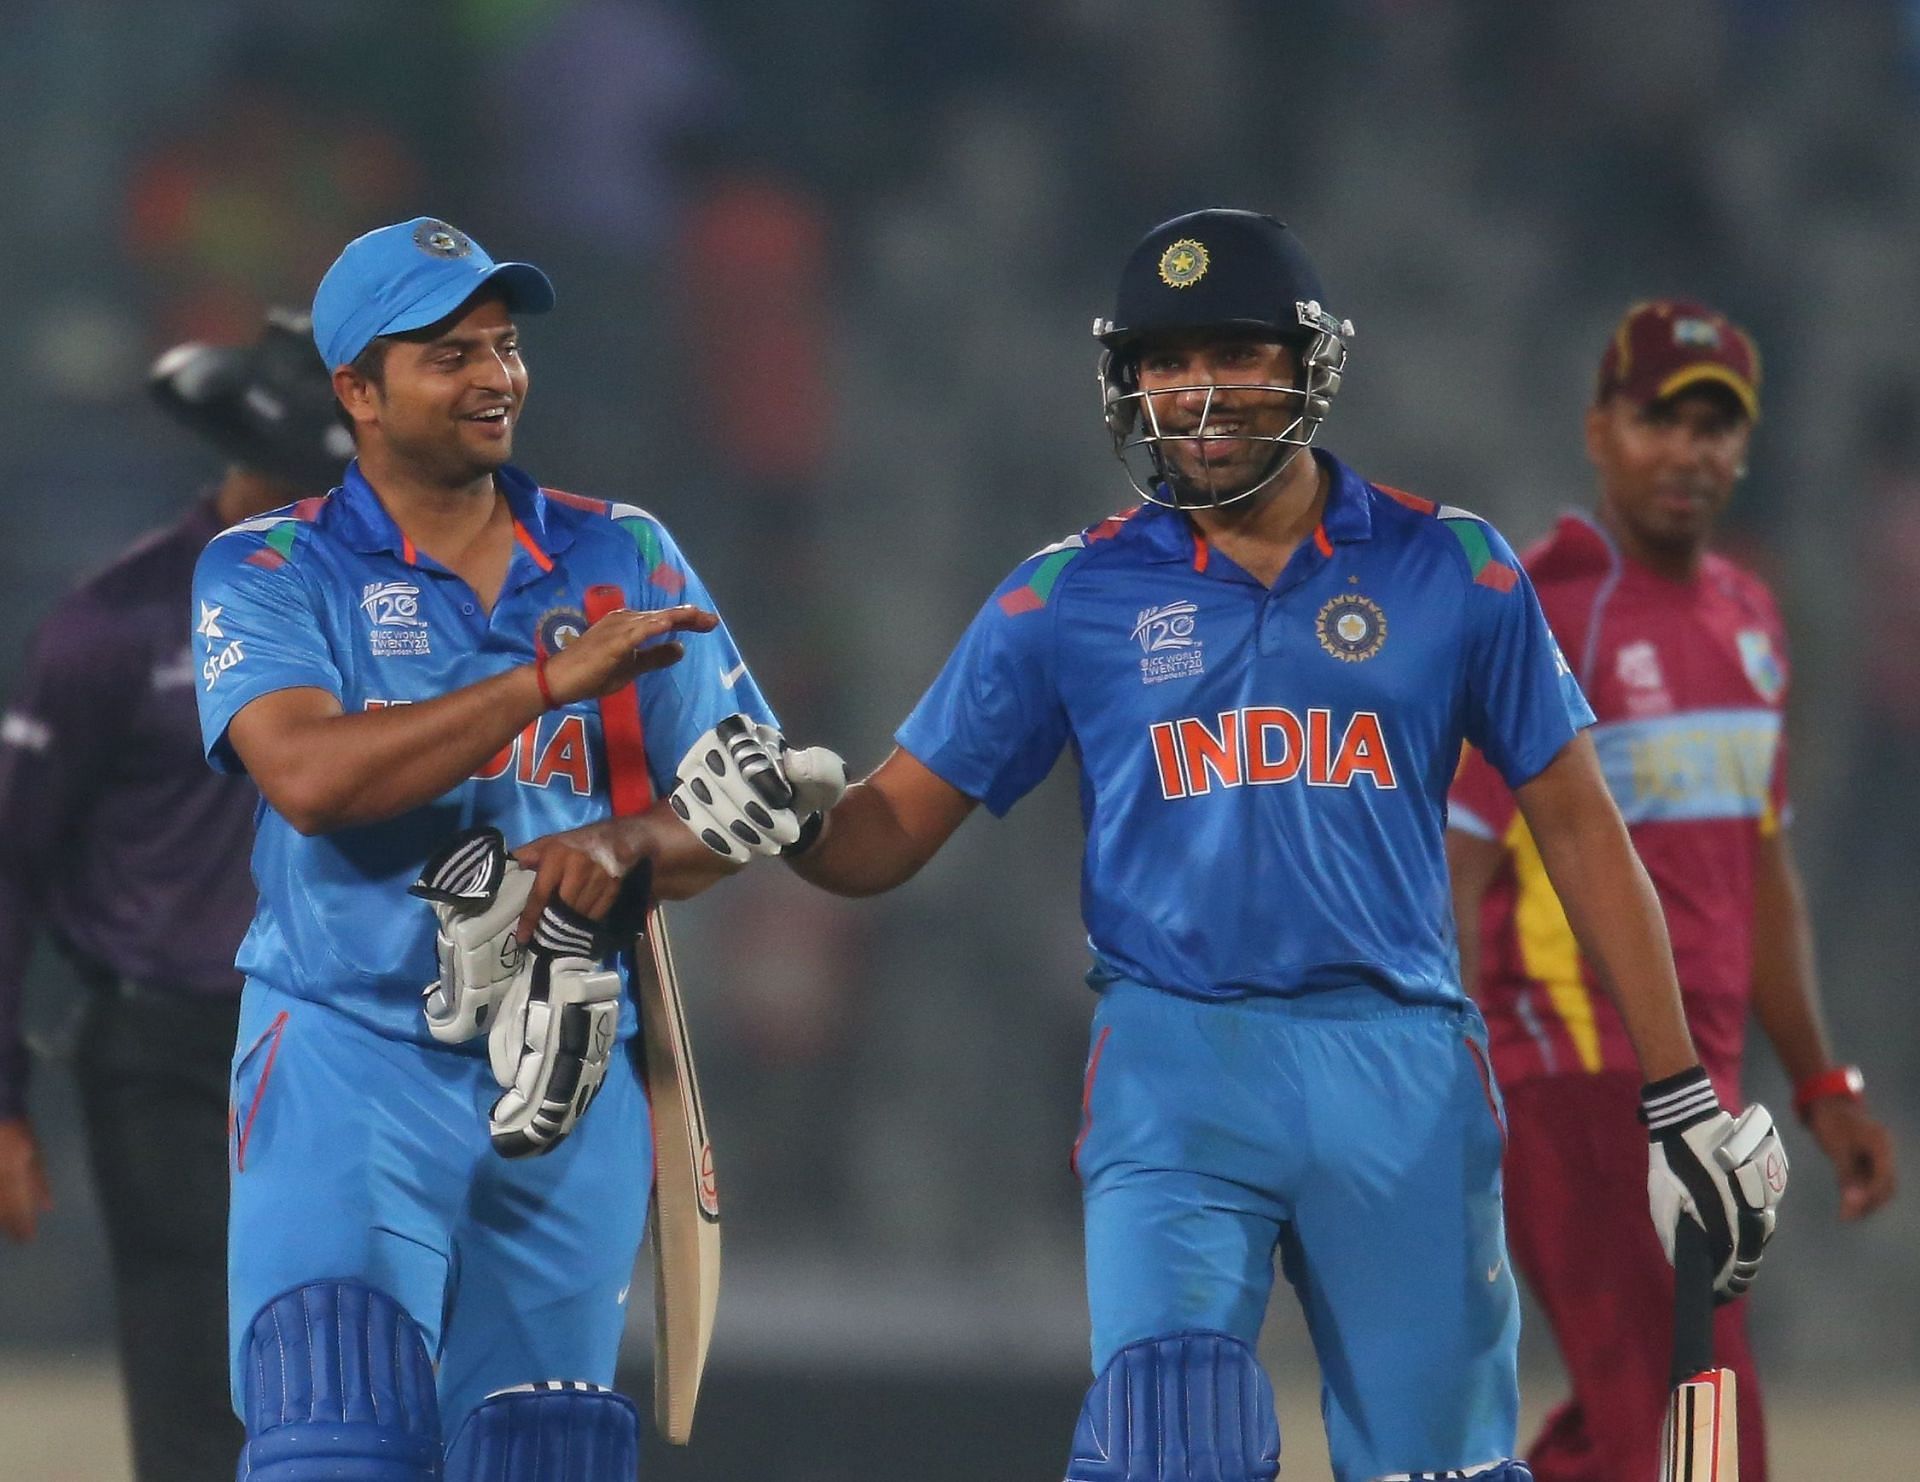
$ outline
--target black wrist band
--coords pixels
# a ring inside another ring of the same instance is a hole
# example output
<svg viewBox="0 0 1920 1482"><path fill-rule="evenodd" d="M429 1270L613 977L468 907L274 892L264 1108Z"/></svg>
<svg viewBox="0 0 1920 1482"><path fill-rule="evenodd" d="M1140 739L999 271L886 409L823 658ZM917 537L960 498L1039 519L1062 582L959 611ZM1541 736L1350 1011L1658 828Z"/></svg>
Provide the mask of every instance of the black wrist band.
<svg viewBox="0 0 1920 1482"><path fill-rule="evenodd" d="M1638 1115L1653 1136L1676 1131L1713 1115L1721 1110L1717 1095L1703 1067L1696 1065L1688 1070L1642 1086Z"/></svg>

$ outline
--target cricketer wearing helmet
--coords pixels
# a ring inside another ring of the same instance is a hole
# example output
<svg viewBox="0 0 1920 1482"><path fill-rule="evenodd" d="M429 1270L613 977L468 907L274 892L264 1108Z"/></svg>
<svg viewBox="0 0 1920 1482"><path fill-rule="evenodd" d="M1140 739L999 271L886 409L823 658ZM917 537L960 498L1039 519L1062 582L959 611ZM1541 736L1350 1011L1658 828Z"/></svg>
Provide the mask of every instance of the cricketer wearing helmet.
<svg viewBox="0 0 1920 1482"><path fill-rule="evenodd" d="M1459 985L1443 846L1446 792L1464 740L1473 740L1513 787L1578 927L1619 992L1653 1107L1655 1219L1700 1218L1715 1235L1723 1284L1749 1279L1774 1218L1756 1160L1783 1162L1764 1111L1736 1125L1717 1107L1686 1034L1659 912L1581 730L1592 719L1507 543L1468 512L1372 484L1313 444L1339 389L1352 336L1293 233L1266 215L1207 209L1157 226L1126 260L1112 317L1098 321L1104 417L1145 501L1023 561L986 604L897 736L899 748L802 838L794 868L828 890L866 895L904 882L980 803L1003 814L1073 748L1086 833L1082 896L1097 993L1075 1165L1083 1183L1093 1382L1070 1450L1069 1482L1238 1482L1277 1476L1280 1444L1269 1385L1253 1356L1278 1250L1319 1354L1331 1455L1340 1482L1415 1476L1515 1480L1517 1297L1505 1250L1499 1188L1503 1125L1480 1016Z"/></svg>
<svg viewBox="0 0 1920 1482"><path fill-rule="evenodd" d="M528 385L518 319L551 308L554 290L537 267L495 261L455 227L423 217L368 233L346 246L317 289L312 331L358 451L338 489L227 529L201 555L194 589L202 740L215 767L251 774L264 797L252 863L260 904L237 961L246 979L232 1079L229 1295L233 1399L248 1431L241 1478L399 1482L629 1482L637 1464L636 1411L611 1385L630 1273L645 1223L652 1153L646 1099L616 1041L634 1029L595 925L616 903L639 856L610 812L597 699L636 683L651 774L660 782L732 712L773 719L700 581L660 522L640 509L546 490L508 461ZM485 957L515 971L475 990L456 954L436 980L436 928L471 949L457 910L424 905L407 892L452 836L485 827L457 868L433 871L443 904L512 876L518 892ZM705 869L676 887L671 862L655 863L652 888L673 894L727 871L661 803L659 821ZM610 586L623 605L589 624L589 593ZM767 830L790 841L799 825L785 812Z"/></svg>

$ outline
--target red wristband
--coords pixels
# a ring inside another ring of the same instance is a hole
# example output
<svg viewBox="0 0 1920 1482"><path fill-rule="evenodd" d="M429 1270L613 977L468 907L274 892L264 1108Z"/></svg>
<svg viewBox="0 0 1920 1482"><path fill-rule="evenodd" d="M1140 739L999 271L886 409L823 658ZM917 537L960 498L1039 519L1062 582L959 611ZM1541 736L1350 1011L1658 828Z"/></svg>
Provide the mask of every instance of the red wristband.
<svg viewBox="0 0 1920 1482"><path fill-rule="evenodd" d="M1857 1066L1848 1065L1834 1067L1803 1080L1795 1087L1793 1104L1796 1116L1804 1122L1812 1105L1817 1101L1839 1097L1857 1100L1862 1098L1864 1090L1864 1075Z"/></svg>
<svg viewBox="0 0 1920 1482"><path fill-rule="evenodd" d="M550 688L546 675L547 655L543 652L537 655L534 665L536 684L546 709L550 711L560 707Z"/></svg>

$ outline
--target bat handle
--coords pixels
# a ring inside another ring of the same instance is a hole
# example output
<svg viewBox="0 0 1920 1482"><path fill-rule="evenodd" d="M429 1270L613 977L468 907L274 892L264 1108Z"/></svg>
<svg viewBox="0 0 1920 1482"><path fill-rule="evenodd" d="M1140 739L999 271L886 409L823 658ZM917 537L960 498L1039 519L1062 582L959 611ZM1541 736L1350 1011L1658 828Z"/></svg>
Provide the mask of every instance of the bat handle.
<svg viewBox="0 0 1920 1482"><path fill-rule="evenodd" d="M1715 1272L1708 1235L1692 1217L1682 1214L1675 1235L1675 1289L1671 1384L1676 1387L1692 1377L1715 1367L1713 1324L1715 1305L1714 1280Z"/></svg>

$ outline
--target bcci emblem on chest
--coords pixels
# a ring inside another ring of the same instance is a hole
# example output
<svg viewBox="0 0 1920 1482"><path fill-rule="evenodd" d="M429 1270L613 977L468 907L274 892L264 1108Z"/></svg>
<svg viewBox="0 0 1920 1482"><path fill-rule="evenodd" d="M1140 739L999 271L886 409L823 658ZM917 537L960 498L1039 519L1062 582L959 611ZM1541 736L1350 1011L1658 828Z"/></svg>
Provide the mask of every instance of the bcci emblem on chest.
<svg viewBox="0 0 1920 1482"><path fill-rule="evenodd" d="M1319 611L1316 623L1316 634L1323 649L1335 658L1345 662L1359 662L1373 657L1385 642L1388 630L1387 620L1381 608L1370 599L1355 593L1344 593L1328 601Z"/></svg>
<svg viewBox="0 0 1920 1482"><path fill-rule="evenodd" d="M549 655L557 654L586 631L589 623L585 613L579 609L568 606L560 606L549 610L541 615L537 625L537 651Z"/></svg>

